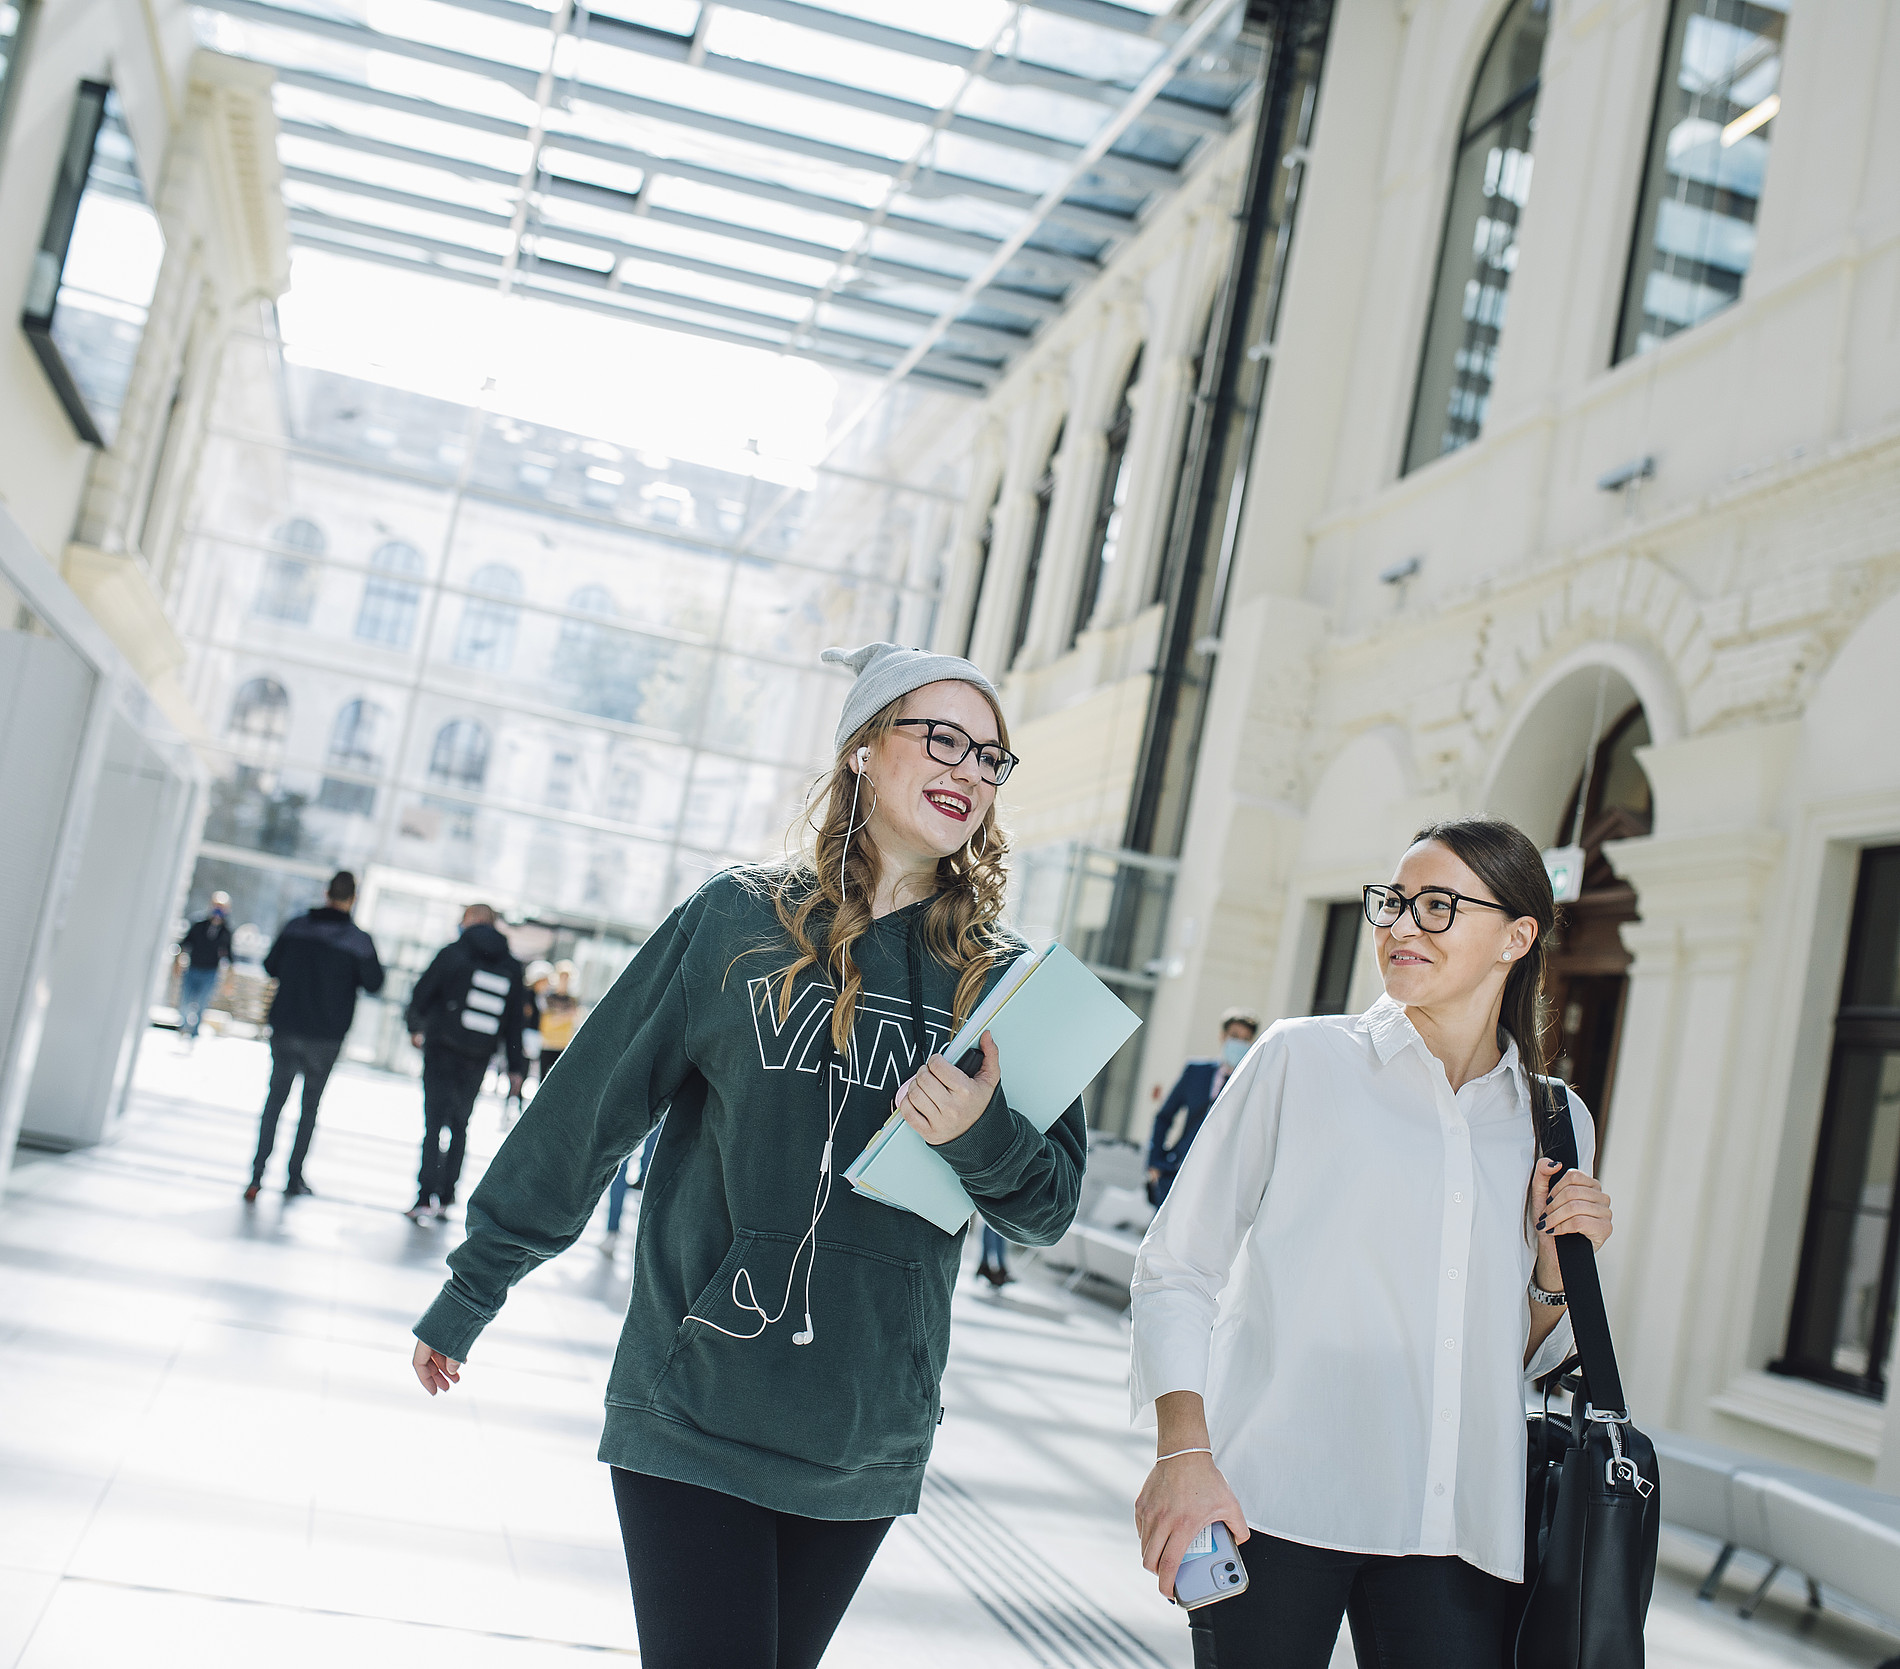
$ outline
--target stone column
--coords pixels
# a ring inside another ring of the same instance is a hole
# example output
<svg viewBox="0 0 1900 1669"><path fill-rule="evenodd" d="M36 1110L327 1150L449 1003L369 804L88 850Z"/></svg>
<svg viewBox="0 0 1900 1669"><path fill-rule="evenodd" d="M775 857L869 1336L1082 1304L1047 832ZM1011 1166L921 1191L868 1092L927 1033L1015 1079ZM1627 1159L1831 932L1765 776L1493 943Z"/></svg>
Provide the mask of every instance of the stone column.
<svg viewBox="0 0 1900 1669"><path fill-rule="evenodd" d="M1728 1202L1748 1196L1748 1180L1775 1110L1761 1106L1758 1089L1775 1017L1751 1011L1771 997L1750 992L1762 914L1784 842L1776 823L1779 795L1799 725L1779 724L1696 736L1639 750L1656 798L1656 834L1604 846L1611 865L1636 889L1640 919L1621 928L1632 962L1602 1174L1618 1223L1602 1263L1625 1389L1645 1421L1696 1429L1725 1373L1721 1344L1741 1286L1758 1279L1759 1235Z"/></svg>

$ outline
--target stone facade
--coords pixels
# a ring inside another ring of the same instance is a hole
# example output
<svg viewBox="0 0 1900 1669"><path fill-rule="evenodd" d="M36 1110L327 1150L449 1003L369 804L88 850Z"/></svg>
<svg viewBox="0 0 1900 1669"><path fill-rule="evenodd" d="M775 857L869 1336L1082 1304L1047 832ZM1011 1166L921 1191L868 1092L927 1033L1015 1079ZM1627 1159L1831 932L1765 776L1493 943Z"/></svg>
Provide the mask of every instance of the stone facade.
<svg viewBox="0 0 1900 1669"><path fill-rule="evenodd" d="M1793 6L1755 245L1739 301L1645 353L1611 364L1670 7L1662 0L1555 0L1544 54L1534 158L1484 429L1476 443L1401 475L1457 131L1475 70L1505 7L1446 0L1405 7L1340 0L1333 27L1164 952L1143 1048L1134 1123L1233 1002L1277 1016L1309 1011L1326 909L1386 875L1413 830L1432 817L1489 808L1558 845L1594 723L1640 704L1651 740L1637 751L1654 802L1651 831L1604 848L1637 900L1603 1167L1620 1222L1605 1268L1639 1416L1826 1470L1900 1486L1900 1420L1889 1403L1766 1371L1787 1337L1859 851L1900 842L1900 676L1890 649L1900 624L1900 177L1877 161L1896 154L1900 51L1878 8ZM989 494L1002 489L972 640L978 660L1001 669L1029 542L1028 495L1066 415L1028 636L1004 683L1022 768L1007 791L1018 844L1120 840L1160 632L1153 597L1189 396L1187 371L1224 254L1241 153L1237 138L935 453L962 448L973 480L938 641L960 648ZM1064 637L1098 490L1100 436L1137 343L1146 338L1121 571L1072 648ZM1368 933L1361 935L1350 1006L1377 994ZM1648 457L1651 469L1612 491L1599 478Z"/></svg>

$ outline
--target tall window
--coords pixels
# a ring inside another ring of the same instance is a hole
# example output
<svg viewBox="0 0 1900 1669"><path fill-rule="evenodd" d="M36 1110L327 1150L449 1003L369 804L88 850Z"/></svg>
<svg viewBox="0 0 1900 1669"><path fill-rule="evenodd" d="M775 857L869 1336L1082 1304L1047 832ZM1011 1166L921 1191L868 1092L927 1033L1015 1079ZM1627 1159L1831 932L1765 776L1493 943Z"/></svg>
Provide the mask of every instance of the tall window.
<svg viewBox="0 0 1900 1669"><path fill-rule="evenodd" d="M355 698L340 709L332 727L326 763L331 770L372 777L381 774L389 715L384 707L366 698ZM325 774L317 800L322 807L347 814L367 816L373 814L376 792L374 785Z"/></svg>
<svg viewBox="0 0 1900 1669"><path fill-rule="evenodd" d="M1407 472L1473 441L1481 431L1495 374L1497 350L1505 320L1508 286L1517 261L1518 226L1531 184L1533 137L1550 0L1514 0L1493 36L1477 75L1458 143L1444 235L1404 463Z"/></svg>
<svg viewBox="0 0 1900 1669"><path fill-rule="evenodd" d="M428 771L431 779L446 786L478 792L484 785L489 756L490 742L487 728L475 719L454 719L441 727L434 738Z"/></svg>
<svg viewBox="0 0 1900 1669"><path fill-rule="evenodd" d="M1615 356L1618 361L1648 350L1737 300L1754 251L1756 213L1780 100L1781 54L1789 0L1674 0L1665 50L1641 201Z"/></svg>
<svg viewBox="0 0 1900 1669"><path fill-rule="evenodd" d="M423 573L424 561L420 552L406 541L392 540L381 544L373 553L354 632L358 639L406 650L413 637L420 606L421 588L413 579Z"/></svg>
<svg viewBox="0 0 1900 1669"><path fill-rule="evenodd" d="M1058 428L1041 474L1033 490L1034 506L1032 526L1007 664L1012 666L1026 642L1033 608L1034 597L1045 546L1055 487L1055 459L1060 450L1067 421Z"/></svg>
<svg viewBox="0 0 1900 1669"><path fill-rule="evenodd" d="M1105 434L1106 446L1089 558L1083 571L1068 642L1071 646L1088 626L1108 577L1112 573L1121 535L1125 502L1129 483L1128 440L1132 423L1131 396L1140 374L1143 353L1138 349L1125 381L1116 411Z"/></svg>
<svg viewBox="0 0 1900 1669"><path fill-rule="evenodd" d="M1363 912L1361 900L1350 900L1327 905L1318 966L1310 1012L1315 1015L1334 1015L1347 1013L1353 969Z"/></svg>
<svg viewBox="0 0 1900 1669"><path fill-rule="evenodd" d="M308 623L315 600L317 569L311 558L321 558L327 547L327 538L318 524L306 517L295 517L278 527L272 541L286 551L299 554L270 554L254 604L256 614L301 626Z"/></svg>
<svg viewBox="0 0 1900 1669"><path fill-rule="evenodd" d="M1896 1267L1900 1254L1900 1018L1900 846L1863 853L1839 1009L1835 1018L1832 1058L1786 1354L1773 1368L1879 1399L1884 1398L1894 1334Z"/></svg>
<svg viewBox="0 0 1900 1669"><path fill-rule="evenodd" d="M469 579L470 596L465 599L451 656L458 663L495 672L505 672L511 663L521 610L513 600L522 596L522 581L516 569L504 564L487 564L477 569Z"/></svg>
<svg viewBox="0 0 1900 1669"><path fill-rule="evenodd" d="M1187 400L1181 419L1180 439L1169 491L1167 519L1154 553L1147 601L1151 605L1165 601L1169 579L1168 563L1176 521L1182 510L1180 501L1195 441L1196 420L1199 413L1201 388L1210 340L1216 327L1215 309L1210 305L1208 316L1196 339L1199 344L1190 363Z"/></svg>
<svg viewBox="0 0 1900 1669"><path fill-rule="evenodd" d="M246 755L271 758L281 755L287 738L289 715L288 696L281 684L267 676L247 680L235 694L226 733Z"/></svg>
<svg viewBox="0 0 1900 1669"><path fill-rule="evenodd" d="M976 573L964 635L962 654L967 659L971 654L975 632L982 604L993 546L998 505L1000 501L1001 485L1000 480L984 518L978 544Z"/></svg>

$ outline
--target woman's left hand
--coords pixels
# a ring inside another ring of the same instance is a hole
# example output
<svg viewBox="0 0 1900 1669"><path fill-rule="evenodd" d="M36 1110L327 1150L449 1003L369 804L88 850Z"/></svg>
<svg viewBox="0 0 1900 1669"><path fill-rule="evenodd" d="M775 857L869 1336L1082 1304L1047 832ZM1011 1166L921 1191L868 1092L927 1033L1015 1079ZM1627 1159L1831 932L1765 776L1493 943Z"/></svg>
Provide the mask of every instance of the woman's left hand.
<svg viewBox="0 0 1900 1669"><path fill-rule="evenodd" d="M968 1131L987 1108L1000 1081L1000 1057L988 1030L979 1038L984 1065L975 1077L967 1076L943 1055L933 1055L900 1094L899 1107L906 1121L932 1146L941 1145Z"/></svg>
<svg viewBox="0 0 1900 1669"><path fill-rule="evenodd" d="M1584 1234L1599 1251L1614 1231L1610 1199L1595 1178L1575 1169L1567 1170L1553 1188L1550 1179L1562 1168L1556 1160L1544 1159L1539 1164L1540 1186L1546 1190L1546 1203L1539 1217L1537 1263L1540 1287L1553 1291L1562 1289L1556 1253L1556 1237L1567 1234ZM1555 1285L1542 1278L1547 1273Z"/></svg>

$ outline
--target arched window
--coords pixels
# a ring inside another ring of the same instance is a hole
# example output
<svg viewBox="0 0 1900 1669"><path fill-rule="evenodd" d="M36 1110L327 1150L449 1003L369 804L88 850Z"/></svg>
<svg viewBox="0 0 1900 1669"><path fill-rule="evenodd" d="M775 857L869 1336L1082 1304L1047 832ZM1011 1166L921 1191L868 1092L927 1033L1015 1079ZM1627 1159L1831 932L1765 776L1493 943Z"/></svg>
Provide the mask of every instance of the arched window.
<svg viewBox="0 0 1900 1669"><path fill-rule="evenodd" d="M1131 396L1140 375L1143 351L1138 349L1124 383L1116 411L1105 434L1105 451L1089 557L1084 567L1068 641L1071 647L1089 624L1117 554L1129 481L1128 440L1132 422Z"/></svg>
<svg viewBox="0 0 1900 1669"><path fill-rule="evenodd" d="M1193 450L1201 386L1206 364L1209 342L1216 325L1215 311L1210 303L1207 317L1196 339L1198 345L1189 367L1186 405L1181 418L1180 440L1169 491L1167 515L1155 544L1147 600L1150 605L1164 601L1169 580L1168 561L1177 517L1181 511L1180 500Z"/></svg>
<svg viewBox="0 0 1900 1669"><path fill-rule="evenodd" d="M984 518L978 544L975 580L972 588L970 608L965 628L962 654L966 659L970 655L985 588L994 541L996 518L1001 492L1000 479L996 491L992 496Z"/></svg>
<svg viewBox="0 0 1900 1669"><path fill-rule="evenodd" d="M307 624L314 604L316 588L316 566L309 558L320 558L327 550L327 539L320 526L307 517L297 516L282 524L272 535L273 544L300 555L270 554L253 604L255 614L297 625Z"/></svg>
<svg viewBox="0 0 1900 1669"><path fill-rule="evenodd" d="M1055 486L1055 461L1061 447L1067 420L1057 430L1042 472L1033 490L1034 513L1007 665L1013 666L1027 639L1036 588L1045 547Z"/></svg>
<svg viewBox="0 0 1900 1669"><path fill-rule="evenodd" d="M557 655L564 657L576 653L586 653L607 634L595 620L611 620L617 613L617 606L611 592L604 585L593 584L577 588L566 600L566 609L594 619L566 619L562 623L557 644Z"/></svg>
<svg viewBox="0 0 1900 1669"><path fill-rule="evenodd" d="M459 718L444 725L437 731L432 747L428 771L431 780L444 785L469 791L479 791L484 785L490 750L490 737L485 726L473 719Z"/></svg>
<svg viewBox="0 0 1900 1669"><path fill-rule="evenodd" d="M382 772L389 718L386 708L366 698L355 698L340 709L332 727L326 763L330 769L360 776L378 776ZM372 815L377 791L368 783L325 775L319 794L319 804L328 809L355 815Z"/></svg>
<svg viewBox="0 0 1900 1669"><path fill-rule="evenodd" d="M413 637L420 605L421 589L410 577L421 575L425 567L421 552L405 541L389 540L377 547L370 560L371 573L366 581L354 631L358 639L406 650Z"/></svg>
<svg viewBox="0 0 1900 1669"><path fill-rule="evenodd" d="M487 564L474 571L468 583L471 594L464 603L451 658L458 663L496 672L506 671L511 663L521 611L512 600L522 596L522 582L517 570L505 564Z"/></svg>
<svg viewBox="0 0 1900 1669"><path fill-rule="evenodd" d="M289 715L288 696L281 684L268 677L255 677L241 686L234 697L226 732L246 757L253 759L276 758L282 754L287 738Z"/></svg>
<svg viewBox="0 0 1900 1669"><path fill-rule="evenodd" d="M1496 370L1497 351L1505 319L1508 286L1516 264L1518 227L1531 183L1533 137L1550 0L1513 0L1492 38L1479 69L1460 133L1431 313L1429 317L1404 465L1407 472L1473 441L1481 431Z"/></svg>
<svg viewBox="0 0 1900 1669"><path fill-rule="evenodd" d="M1618 335L1616 360L1642 352L1737 300L1755 248L1755 221L1776 117L1781 107L1779 88L1786 8L1737 0L1676 0L1672 10L1636 235Z"/></svg>

